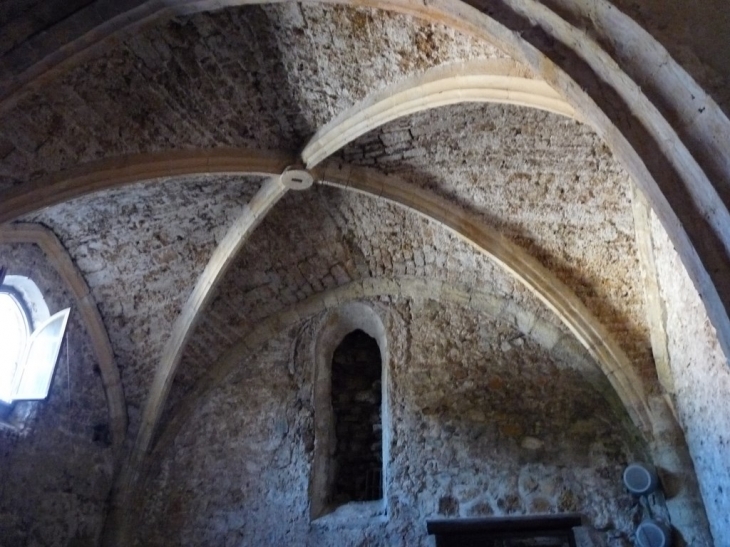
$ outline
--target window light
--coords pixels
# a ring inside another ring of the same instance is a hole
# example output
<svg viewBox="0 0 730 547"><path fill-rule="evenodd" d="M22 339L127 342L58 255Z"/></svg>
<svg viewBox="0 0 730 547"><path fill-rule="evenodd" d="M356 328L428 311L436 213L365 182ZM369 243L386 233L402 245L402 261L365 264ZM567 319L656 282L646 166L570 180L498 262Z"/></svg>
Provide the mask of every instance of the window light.
<svg viewBox="0 0 730 547"><path fill-rule="evenodd" d="M70 312L68 308L61 311L41 322L37 329L32 330L33 324L28 312L28 304L37 304L25 302L17 292L0 287L0 350L0 401L9 404L17 400L39 400L47 397ZM32 282L26 278L22 278L25 284Z"/></svg>
<svg viewBox="0 0 730 547"><path fill-rule="evenodd" d="M0 291L0 332L2 332L2 343L0 343L0 400L10 403L12 399L12 389L13 381L18 364L21 360L30 335L28 321L24 311L15 297L10 293Z"/></svg>

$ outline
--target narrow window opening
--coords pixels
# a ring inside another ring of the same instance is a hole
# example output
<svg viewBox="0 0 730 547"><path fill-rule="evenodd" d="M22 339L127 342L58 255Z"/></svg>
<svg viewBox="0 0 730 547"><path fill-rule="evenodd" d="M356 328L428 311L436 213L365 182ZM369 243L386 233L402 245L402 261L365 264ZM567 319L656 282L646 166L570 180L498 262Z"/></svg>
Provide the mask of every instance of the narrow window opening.
<svg viewBox="0 0 730 547"><path fill-rule="evenodd" d="M62 343L70 311L68 308L50 316L47 305L36 284L26 277L6 275L2 268L0 288L0 402L1 408L0 419L4 419L11 412L10 405L17 401L43 400L47 397L56 364Z"/></svg>
<svg viewBox="0 0 730 547"><path fill-rule="evenodd" d="M367 304L349 301L323 318L314 348L315 372L313 391L314 403L314 445L309 488L310 498L310 518L319 524L348 523L374 519L380 522L387 519L387 497L389 449L388 362L388 344L384 326L378 314Z"/></svg>
<svg viewBox="0 0 730 547"><path fill-rule="evenodd" d="M382 498L382 400L382 372L381 351L375 339L358 329L345 336L334 352L331 371L331 393L336 442L333 458L334 462L334 478L332 501L337 506L355 501L374 501Z"/></svg>

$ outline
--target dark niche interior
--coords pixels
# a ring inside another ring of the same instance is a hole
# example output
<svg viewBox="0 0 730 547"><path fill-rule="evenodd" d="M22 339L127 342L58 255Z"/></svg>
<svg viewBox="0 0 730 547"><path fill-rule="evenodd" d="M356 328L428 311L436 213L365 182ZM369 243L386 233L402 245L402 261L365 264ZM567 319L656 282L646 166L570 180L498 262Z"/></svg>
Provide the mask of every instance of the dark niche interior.
<svg viewBox="0 0 730 547"><path fill-rule="evenodd" d="M380 349L376 341L361 330L356 330L345 336L334 352L332 364L332 403L335 423L336 447L333 457L334 461L335 476L332 500L338 506L353 501L368 501L382 499L382 436L381 405L382 397L381 378L382 374Z"/></svg>

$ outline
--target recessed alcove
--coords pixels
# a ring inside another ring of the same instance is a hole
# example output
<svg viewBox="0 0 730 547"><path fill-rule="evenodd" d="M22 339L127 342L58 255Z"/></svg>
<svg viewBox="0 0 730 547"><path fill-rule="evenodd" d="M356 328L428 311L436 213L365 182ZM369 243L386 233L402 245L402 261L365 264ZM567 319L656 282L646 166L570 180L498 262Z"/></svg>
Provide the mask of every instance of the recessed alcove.
<svg viewBox="0 0 730 547"><path fill-rule="evenodd" d="M355 301L332 311L324 320L315 345L315 382L314 391L315 413L315 444L310 486L310 519L381 519L386 515L385 488L387 481L387 343L383 323L375 310L364 304Z"/></svg>

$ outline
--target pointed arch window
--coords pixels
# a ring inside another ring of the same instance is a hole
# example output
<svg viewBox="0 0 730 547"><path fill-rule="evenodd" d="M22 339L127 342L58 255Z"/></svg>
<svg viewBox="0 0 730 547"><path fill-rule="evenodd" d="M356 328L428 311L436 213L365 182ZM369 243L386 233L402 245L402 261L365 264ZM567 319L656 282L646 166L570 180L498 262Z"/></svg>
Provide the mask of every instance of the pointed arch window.
<svg viewBox="0 0 730 547"><path fill-rule="evenodd" d="M310 519L324 525L374 519L379 522L387 518L387 495L389 450L388 349L385 327L378 313L365 302L348 302L329 312L323 320L314 348L315 373L314 390L314 450L310 483Z"/></svg>
<svg viewBox="0 0 730 547"><path fill-rule="evenodd" d="M70 307L51 316L38 288L30 279L19 276L7 276L0 283L0 402L7 404L22 400L41 400L47 397L69 317Z"/></svg>

